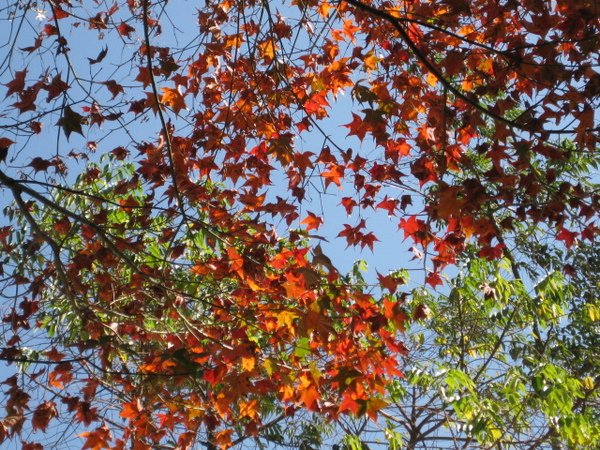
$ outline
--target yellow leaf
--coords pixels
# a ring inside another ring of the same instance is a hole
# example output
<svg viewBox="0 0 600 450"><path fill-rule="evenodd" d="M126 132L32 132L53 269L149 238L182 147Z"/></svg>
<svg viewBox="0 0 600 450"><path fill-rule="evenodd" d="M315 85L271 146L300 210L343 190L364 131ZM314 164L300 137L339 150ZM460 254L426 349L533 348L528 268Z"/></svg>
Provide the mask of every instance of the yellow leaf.
<svg viewBox="0 0 600 450"><path fill-rule="evenodd" d="M596 322L600 316L598 308L592 305L591 305L587 307L588 316L592 322Z"/></svg>
<svg viewBox="0 0 600 450"><path fill-rule="evenodd" d="M587 376L582 380L582 384L583 388L587 391L591 391L594 387L595 384L594 381L593 377L589 376Z"/></svg>
<svg viewBox="0 0 600 450"><path fill-rule="evenodd" d="M275 43L271 40L270 39L268 40L263 42L258 45L262 57L267 59L272 61L275 57L275 53L278 48Z"/></svg>
<svg viewBox="0 0 600 450"><path fill-rule="evenodd" d="M369 71L374 70L377 68L377 63L381 60L375 56L374 52L370 51L371 52L368 52L366 57L363 59L363 63L367 70Z"/></svg>
<svg viewBox="0 0 600 450"><path fill-rule="evenodd" d="M255 358L251 356L247 357L242 357L241 360L242 369L248 372L253 370L255 366L256 362Z"/></svg>
<svg viewBox="0 0 600 450"><path fill-rule="evenodd" d="M272 360L270 359L265 359L262 364L265 369L267 373L267 375L271 376L274 372L274 364Z"/></svg>
<svg viewBox="0 0 600 450"><path fill-rule="evenodd" d="M324 1L320 2L317 10L322 18L326 18L329 16L329 12L331 8L331 6L327 1Z"/></svg>
<svg viewBox="0 0 600 450"><path fill-rule="evenodd" d="M186 406L186 411L188 416L191 420L204 417L205 411L202 409L198 407L190 406Z"/></svg>
<svg viewBox="0 0 600 450"><path fill-rule="evenodd" d="M292 332L294 331L294 325L293 321L298 317L296 313L289 311L283 311L276 314L277 321L280 328L285 327Z"/></svg>
<svg viewBox="0 0 600 450"><path fill-rule="evenodd" d="M239 48L244 41L243 36L240 34L235 34L233 35L227 36L225 40L225 47L228 48L233 48L231 47Z"/></svg>
<svg viewBox="0 0 600 450"><path fill-rule="evenodd" d="M429 85L433 87L435 87L438 81L438 79L433 73L429 72L426 77L426 80Z"/></svg>

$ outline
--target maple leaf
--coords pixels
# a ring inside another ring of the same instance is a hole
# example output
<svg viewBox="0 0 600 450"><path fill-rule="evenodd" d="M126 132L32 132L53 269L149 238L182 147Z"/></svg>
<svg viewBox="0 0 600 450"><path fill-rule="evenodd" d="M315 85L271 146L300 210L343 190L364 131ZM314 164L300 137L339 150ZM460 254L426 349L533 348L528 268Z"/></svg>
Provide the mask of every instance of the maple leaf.
<svg viewBox="0 0 600 450"><path fill-rule="evenodd" d="M559 231L556 236L557 239L564 242L566 247L568 248L572 247L573 243L575 242L578 235L578 233L574 232L571 231L563 227Z"/></svg>
<svg viewBox="0 0 600 450"><path fill-rule="evenodd" d="M341 185L344 175L344 170L345 172L344 166L335 164L330 164L329 170L322 172L321 175L325 180L325 186L328 187L332 183L336 184L341 189Z"/></svg>
<svg viewBox="0 0 600 450"><path fill-rule="evenodd" d="M340 204L344 207L348 215L351 215L352 211L353 211L354 207L358 206L358 204L354 198L350 197L343 197L341 200Z"/></svg>
<svg viewBox="0 0 600 450"><path fill-rule="evenodd" d="M6 238L10 235L12 231L12 227L10 226L3 226L5 227L0 227L0 241L1 241L5 242Z"/></svg>
<svg viewBox="0 0 600 450"><path fill-rule="evenodd" d="M37 406L33 414L32 423L34 430L41 430L45 432L48 425L51 420L55 417L57 417L58 413L55 403L51 401L47 401Z"/></svg>
<svg viewBox="0 0 600 450"><path fill-rule="evenodd" d="M352 113L353 120L349 123L342 126L349 128L348 135L354 135L358 137L360 141L363 141L365 137L367 132L371 131L371 126L362 119L358 114Z"/></svg>
<svg viewBox="0 0 600 450"><path fill-rule="evenodd" d="M372 71L376 69L378 63L381 59L377 57L373 51L369 51L363 58L363 63L368 72Z"/></svg>
<svg viewBox="0 0 600 450"><path fill-rule="evenodd" d="M123 93L124 91L123 87L114 80L109 80L102 83L105 85L112 95L112 99L114 99L119 93Z"/></svg>
<svg viewBox="0 0 600 450"><path fill-rule="evenodd" d="M400 331L404 331L408 321L408 317L404 309L403 304L399 301L393 301L387 298L384 298L383 303L385 317L392 321L396 327Z"/></svg>
<svg viewBox="0 0 600 450"><path fill-rule="evenodd" d="M368 232L370 233L363 234L360 238L360 245L363 249L366 245L370 250L373 251L374 244L379 241L379 240L373 232Z"/></svg>
<svg viewBox="0 0 600 450"><path fill-rule="evenodd" d="M48 382L50 386L55 387L59 389L64 389L65 383L69 383L73 378L72 369L72 365L69 363L59 363L50 373L48 377Z"/></svg>
<svg viewBox="0 0 600 450"><path fill-rule="evenodd" d="M503 250L505 246L503 244L499 244L495 246L487 246L478 251L478 256L485 258L489 260L493 260L501 258L503 254Z"/></svg>
<svg viewBox="0 0 600 450"><path fill-rule="evenodd" d="M268 62L274 59L277 51L279 47L272 39L268 39L265 41L261 42L258 46L261 56Z"/></svg>
<svg viewBox="0 0 600 450"><path fill-rule="evenodd" d="M477 68L483 72L487 75L492 76L494 76L493 59L489 58L484 58L477 64Z"/></svg>
<svg viewBox="0 0 600 450"><path fill-rule="evenodd" d="M377 278L381 286L386 289L392 294L396 291L398 286L404 283L404 280L393 275L394 274L385 275L385 276L377 272Z"/></svg>
<svg viewBox="0 0 600 450"><path fill-rule="evenodd" d="M305 406L309 410L316 410L317 406L317 402L320 398L320 394L314 381L307 374L303 374L299 376L300 384L298 387L299 399Z"/></svg>
<svg viewBox="0 0 600 450"><path fill-rule="evenodd" d="M340 412L349 411L353 414L357 416L360 414L361 406L361 402L347 392L343 395L343 399L339 407Z"/></svg>
<svg viewBox="0 0 600 450"><path fill-rule="evenodd" d="M24 450L44 450L44 448L41 443L23 442L22 443L21 449ZM1 432L0 435L1 437Z"/></svg>
<svg viewBox="0 0 600 450"><path fill-rule="evenodd" d="M361 29L355 23L352 19L344 19L343 26L341 30L332 30L332 37L337 40L345 40L347 37L352 43L356 42L356 33Z"/></svg>
<svg viewBox="0 0 600 450"><path fill-rule="evenodd" d="M294 324L294 320L298 318L298 316L295 312L289 311L283 311L275 314L277 319L278 327L281 328L287 328L290 332L294 333L295 329Z"/></svg>
<svg viewBox="0 0 600 450"><path fill-rule="evenodd" d="M135 420L140 414L143 410L142 406L139 399L137 399L130 402L127 402L122 405L122 409L120 415L123 418L131 420Z"/></svg>
<svg viewBox="0 0 600 450"><path fill-rule="evenodd" d="M366 407L366 414L373 420L377 421L377 413L387 407L389 404L388 402L380 398L371 398L367 400Z"/></svg>
<svg viewBox="0 0 600 450"><path fill-rule="evenodd" d="M442 185L439 192L437 194L437 204L434 208L438 218L447 219L453 216L460 216L462 209L468 201L460 197L462 193L460 186L452 186Z"/></svg>
<svg viewBox="0 0 600 450"><path fill-rule="evenodd" d="M208 369L204 371L202 378L210 384L210 385L215 386L221 381L226 374L227 369L224 365L220 365L213 369Z"/></svg>
<svg viewBox="0 0 600 450"><path fill-rule="evenodd" d="M326 108L329 106L329 102L327 100L327 91L320 91L310 96L308 100L304 103L303 107L306 112L310 115L314 115L319 118L327 117L327 112Z"/></svg>
<svg viewBox="0 0 600 450"><path fill-rule="evenodd" d="M43 124L41 122L35 121L31 121L28 125L31 130L32 131L36 134L40 134L41 133Z"/></svg>
<svg viewBox="0 0 600 450"><path fill-rule="evenodd" d="M118 31L120 35L129 38L131 33L135 31L135 28L134 28L125 22L122 21L118 27L117 28Z"/></svg>
<svg viewBox="0 0 600 450"><path fill-rule="evenodd" d="M110 430L107 425L102 425L102 426L93 431L89 431L83 432L78 435L86 440L81 450L102 450L110 447L109 443L112 439L111 435Z"/></svg>
<svg viewBox="0 0 600 450"><path fill-rule="evenodd" d="M14 144L14 141L11 140L5 137L0 137L0 162L4 162L7 158L8 152L10 145Z"/></svg>
<svg viewBox="0 0 600 450"><path fill-rule="evenodd" d="M434 87L437 85L438 81L438 77L434 74L430 72L429 72L426 77L426 80L428 84L432 87Z"/></svg>
<svg viewBox="0 0 600 450"><path fill-rule="evenodd" d="M285 276L286 280L282 285L286 291L286 295L290 298L294 298L298 299L303 297L306 293L308 289L307 288L305 278L300 274L296 274L292 272L288 272Z"/></svg>
<svg viewBox="0 0 600 450"><path fill-rule="evenodd" d="M384 209L388 211L388 215L392 216L397 208L399 201L395 199L390 198L386 196L386 198L378 204L377 203L376 208Z"/></svg>
<svg viewBox="0 0 600 450"><path fill-rule="evenodd" d="M19 101L11 105L18 109L20 114L29 111L35 111L37 108L35 103L37 96L39 92L42 87L42 83L39 82L23 90L18 93L19 97Z"/></svg>
<svg viewBox="0 0 600 450"><path fill-rule="evenodd" d="M44 85L43 89L48 90L48 95L46 101L49 102L53 99L57 97L67 90L70 86L65 82L61 79L61 75L57 74L52 80L51 83Z"/></svg>
<svg viewBox="0 0 600 450"><path fill-rule="evenodd" d="M43 29L43 34L47 35L45 36L59 35L59 31L57 27L51 24L46 24Z"/></svg>
<svg viewBox="0 0 600 450"><path fill-rule="evenodd" d="M25 70L15 72L15 76L14 76L13 80L8 83L4 84L8 89L5 95L5 98L13 94L18 93L24 90L25 84L25 78L27 74L27 69L23 69Z"/></svg>
<svg viewBox="0 0 600 450"><path fill-rule="evenodd" d="M417 321L418 320L428 319L431 314L431 310L430 309L427 305L420 303L414 308L413 313L413 320Z"/></svg>
<svg viewBox="0 0 600 450"><path fill-rule="evenodd" d="M225 450L231 446L232 440L233 430L227 429L225 430L219 431L219 432L215 434L215 443L222 449L220 450Z"/></svg>
<svg viewBox="0 0 600 450"><path fill-rule="evenodd" d="M248 401L244 401L240 403L240 415L243 417L247 417L251 419L257 419L259 416L259 403L257 399L252 399Z"/></svg>
<svg viewBox="0 0 600 450"><path fill-rule="evenodd" d="M97 64L104 60L107 54L108 50L108 46L105 46L99 53L96 57L97 58L88 58L89 64L92 65Z"/></svg>
<svg viewBox="0 0 600 450"><path fill-rule="evenodd" d="M148 68L144 66L140 66L139 69L138 75L136 76L135 81L137 81L141 82L144 88L145 88L151 84L151 80L152 80L151 74Z"/></svg>
<svg viewBox="0 0 600 450"><path fill-rule="evenodd" d="M412 205L412 199L411 195L406 194L401 196L400 208L404 211L408 205Z"/></svg>
<svg viewBox="0 0 600 450"><path fill-rule="evenodd" d="M438 178L436 171L436 166L430 159L425 156L421 156L411 164L411 172L419 181L421 186L430 181L436 181Z"/></svg>
<svg viewBox="0 0 600 450"><path fill-rule="evenodd" d="M425 282L434 288L439 285L443 285L443 282L441 278L437 272L430 272L426 277Z"/></svg>
<svg viewBox="0 0 600 450"><path fill-rule="evenodd" d="M404 231L404 238L413 237L414 241L418 243L422 242L426 228L426 223L413 215L406 219L400 219L399 227Z"/></svg>
<svg viewBox="0 0 600 450"><path fill-rule="evenodd" d="M45 172L49 167L53 165L52 161L50 161L46 159L41 158L37 156L29 163L29 167L33 167L33 168L36 172Z"/></svg>
<svg viewBox="0 0 600 450"><path fill-rule="evenodd" d="M241 367L243 371L249 372L253 371L256 365L256 358L252 356L243 356L241 359Z"/></svg>
<svg viewBox="0 0 600 450"><path fill-rule="evenodd" d="M302 224L306 225L306 230L309 231L313 229L317 229L323 224L323 220L322 218L317 216L313 213L309 211L307 217L300 222Z"/></svg>
<svg viewBox="0 0 600 450"><path fill-rule="evenodd" d="M30 53L40 48L43 41L43 35L39 35L34 41L34 45L22 48L20 49L25 52Z"/></svg>
<svg viewBox="0 0 600 450"><path fill-rule="evenodd" d="M53 227L55 231L56 231L60 234L66 235L70 230L71 228L71 224L68 218L64 218L55 222L55 223Z"/></svg>
<svg viewBox="0 0 600 450"><path fill-rule="evenodd" d="M161 89L163 93L160 100L161 103L166 105L169 107L177 114L183 109L186 109L186 107L183 95L175 88L169 88L163 87Z"/></svg>
<svg viewBox="0 0 600 450"><path fill-rule="evenodd" d="M82 124L84 123L84 117L77 113L72 110L69 106L65 106L62 111L62 116L57 123L63 130L68 140L72 132L80 133L83 136Z"/></svg>

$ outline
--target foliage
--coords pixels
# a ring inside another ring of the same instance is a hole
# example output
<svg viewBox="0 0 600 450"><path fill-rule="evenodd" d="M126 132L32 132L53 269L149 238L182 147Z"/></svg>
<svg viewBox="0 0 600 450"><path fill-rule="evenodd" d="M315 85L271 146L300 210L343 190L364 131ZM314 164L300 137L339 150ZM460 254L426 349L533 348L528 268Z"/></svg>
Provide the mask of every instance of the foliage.
<svg viewBox="0 0 600 450"><path fill-rule="evenodd" d="M584 291L569 283L560 272L551 272L542 278L533 290L528 290L520 279L514 279L509 261L490 262L480 258L471 258L453 281L453 287L447 296L415 291L408 309L427 304L429 315L410 327L411 352L406 361L407 377L392 384L390 393L395 405L386 411L387 425L401 436L402 448L461 448L471 446L527 449L532 448L593 448L597 446L599 438L597 356L595 325L578 317L576 306ZM571 333L573 327L586 330L575 345L565 336ZM568 352L576 348L579 354L576 358Z"/></svg>
<svg viewBox="0 0 600 450"><path fill-rule="evenodd" d="M0 232L0 266L4 331L0 358L17 366L18 373L4 381L6 415L0 423L0 441L13 438L29 449L60 445L48 432L57 427L79 435L82 448L223 448L249 441L306 448L323 446L332 421L348 435L338 446L360 449L369 444L362 434L375 423L386 423L383 433L391 448L427 444L424 428L405 418L424 417L432 432L444 426L452 431L451 441L483 445L565 445L584 448L598 443L597 368L593 365L599 308L595 297L599 193L593 178L597 176L598 40L600 21L593 0L526 1L294 1L290 2L125 0L118 1L14 0L0 10L5 56L0 65L4 96L0 118L0 189L9 202ZM323 248L329 239L376 253L382 241L417 259L393 261L396 267L420 271L415 289L407 288L407 269L364 279L359 266L345 276ZM396 222L412 249L387 241L380 230L382 212ZM349 217L336 224L339 211Z"/></svg>

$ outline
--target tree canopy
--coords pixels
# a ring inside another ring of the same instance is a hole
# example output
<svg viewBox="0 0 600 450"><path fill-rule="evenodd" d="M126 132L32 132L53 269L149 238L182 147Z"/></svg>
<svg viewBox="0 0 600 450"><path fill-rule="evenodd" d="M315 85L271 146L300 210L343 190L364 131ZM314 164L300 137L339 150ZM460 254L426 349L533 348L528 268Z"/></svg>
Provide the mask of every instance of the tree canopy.
<svg viewBox="0 0 600 450"><path fill-rule="evenodd" d="M600 442L598 342L600 314L598 260L599 170L600 11L594 0L481 0L329 1L8 0L0 10L0 98L0 187L4 211L0 226L1 359L13 370L3 381L4 410L0 424L0 439L30 450L46 448L121 449L227 448L241 445L361 449L383 444L391 448L592 448ZM375 270L332 249L336 242L365 253ZM395 250L394 271L376 270L381 247ZM391 221L397 232L384 231L382 223Z"/></svg>

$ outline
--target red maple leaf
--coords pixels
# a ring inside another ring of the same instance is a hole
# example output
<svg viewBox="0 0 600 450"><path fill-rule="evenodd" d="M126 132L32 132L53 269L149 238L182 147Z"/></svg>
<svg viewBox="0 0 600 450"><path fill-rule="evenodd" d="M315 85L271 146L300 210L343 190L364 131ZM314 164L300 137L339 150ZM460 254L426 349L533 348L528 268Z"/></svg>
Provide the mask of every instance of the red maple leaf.
<svg viewBox="0 0 600 450"><path fill-rule="evenodd" d="M122 21L118 27L117 28L118 31L120 35L129 38L131 33L135 31L135 28L134 28L125 22Z"/></svg>
<svg viewBox="0 0 600 450"><path fill-rule="evenodd" d="M48 95L46 101L49 102L53 99L59 96L64 92L71 86L62 80L60 74L58 74L52 79L51 83L43 85L43 89L48 90Z"/></svg>
<svg viewBox="0 0 600 450"><path fill-rule="evenodd" d="M439 285L443 285L443 282L441 278L437 272L430 272L426 277L425 282L434 288Z"/></svg>
<svg viewBox="0 0 600 450"><path fill-rule="evenodd" d="M47 401L37 406L34 412L32 420L33 430L40 430L45 431L50 421L55 417L57 417L58 413L55 403L51 401Z"/></svg>
<svg viewBox="0 0 600 450"><path fill-rule="evenodd" d="M18 93L24 90L25 84L25 78L27 73L27 69L23 69L25 70L15 72L14 79L7 83L3 85L9 88L8 89L5 95L5 98L13 94Z"/></svg>
<svg viewBox="0 0 600 450"><path fill-rule="evenodd" d="M333 183L340 187L343 179L345 170L344 171L344 166L332 163L329 167L329 170L322 172L321 175L325 180L325 186L328 187L332 183Z"/></svg>
<svg viewBox="0 0 600 450"><path fill-rule="evenodd" d="M349 123L344 125L343 126L349 129L348 136L354 135L358 137L360 141L363 141L365 137L367 132L371 131L371 126L362 119L358 114L352 113L353 120Z"/></svg>
<svg viewBox="0 0 600 450"><path fill-rule="evenodd" d="M119 93L123 93L124 91L123 87L114 80L109 80L102 83L105 85L112 95L113 100Z"/></svg>

